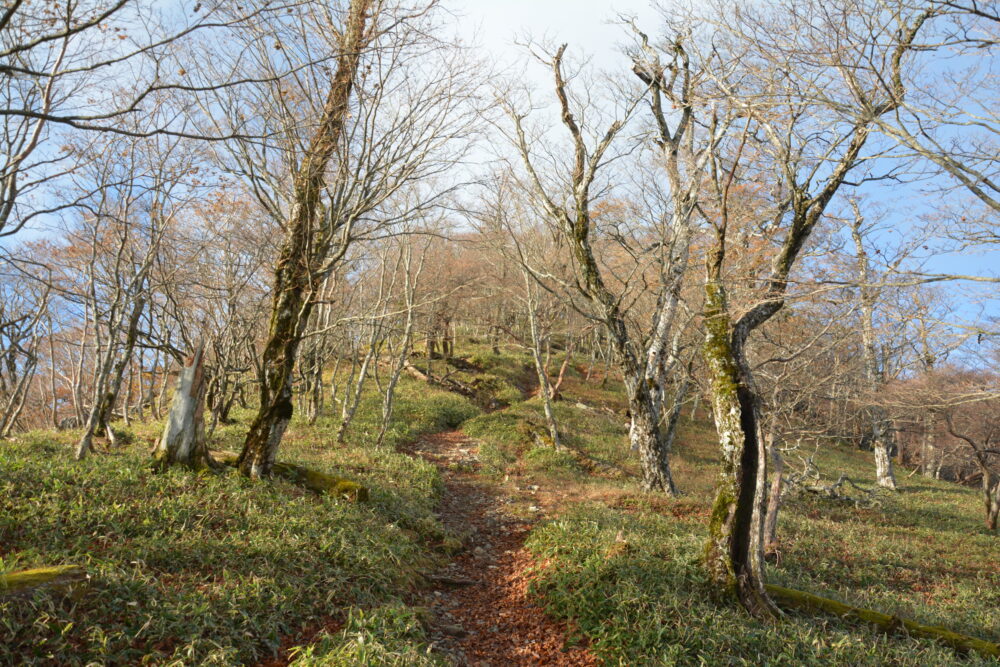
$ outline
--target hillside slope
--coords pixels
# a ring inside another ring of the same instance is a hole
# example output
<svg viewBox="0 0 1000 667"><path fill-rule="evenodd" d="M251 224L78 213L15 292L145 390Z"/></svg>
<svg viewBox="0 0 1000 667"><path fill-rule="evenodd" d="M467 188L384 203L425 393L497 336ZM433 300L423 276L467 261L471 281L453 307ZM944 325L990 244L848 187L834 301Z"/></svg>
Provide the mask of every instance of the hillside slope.
<svg viewBox="0 0 1000 667"><path fill-rule="evenodd" d="M532 396L526 355L469 349L448 370L465 385L479 387L471 399L407 377L402 382L388 447L377 451L370 444L378 429L378 396L369 387L344 447L333 444L338 420L329 409L313 427L295 420L280 458L351 477L370 486L372 502L359 504L313 494L286 482L251 483L234 474L198 475L178 470L154 475L147 454L158 424L139 425L128 431L130 445L77 463L70 458L74 433L28 433L0 448L0 569L8 571L51 564L82 564L93 576L89 592L73 600L42 592L29 599L0 600L0 662L7 664L204 664L401 665L438 664L447 659L430 648L433 630L420 601L429 573L437 571L464 548L459 530L443 525L436 512L444 488L439 470L404 447L429 434L460 427L476 466L462 471L503 497L507 513L527 521L532 595L554 617L569 622L570 640L587 638L590 653L609 664L981 664L986 660L898 634L887 636L860 624L822 616L795 613L773 626L757 624L726 600L717 600L699 565L717 460L713 431L703 413L684 419L672 466L683 495L673 500L639 492L636 466L626 447L621 384L571 368L557 410L565 447L556 452L545 441L540 400ZM768 574L777 583L1000 642L1000 538L982 529L978 494L958 485L911 476L898 494L881 493L878 506L865 508L811 496L791 498L782 513L779 558ZM867 453L828 446L817 453L818 468L832 481L842 472L869 486L874 472ZM213 449L237 449L246 424L241 420L216 432Z"/></svg>

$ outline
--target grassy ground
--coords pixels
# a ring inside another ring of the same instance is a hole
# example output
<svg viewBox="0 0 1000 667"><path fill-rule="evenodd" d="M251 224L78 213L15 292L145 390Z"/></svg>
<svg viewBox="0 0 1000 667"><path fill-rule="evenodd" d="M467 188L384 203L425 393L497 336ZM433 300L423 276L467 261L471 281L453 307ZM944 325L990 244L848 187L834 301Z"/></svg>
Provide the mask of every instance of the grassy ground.
<svg viewBox="0 0 1000 667"><path fill-rule="evenodd" d="M424 572L447 555L438 545L453 543L433 515L441 484L434 467L394 450L423 434L458 427L479 441L484 476L535 503L544 495L546 514L527 541L539 560L535 590L554 615L569 619L607 664L932 665L980 663L929 642L879 634L863 626L828 617L796 614L774 625L757 624L726 600L717 600L699 564L717 466L714 431L704 417L684 420L673 460L674 476L684 495L672 500L638 492L636 463L626 448L623 395L619 382L586 380L572 368L556 408L565 448L557 453L546 442L540 400L531 397L532 370L527 354L471 346L456 361L433 360L434 376L448 375L478 389L473 401L404 377L386 449L370 447L379 426L379 398L369 386L343 448L333 443L338 421L329 408L313 427L295 420L279 457L363 481L371 488L372 501L363 505L317 496L282 481L251 483L234 474L151 473L147 452L158 425L135 427L131 446L78 463L71 461L72 434L32 433L0 448L0 571L66 563L84 564L94 576L91 592L74 601L38 593L33 599L0 602L0 664L246 664L290 652L300 665L430 665L439 662L428 651L421 611L405 604ZM945 482L901 477L901 493L881 495L881 506L865 509L810 497L791 499L782 513L780 561L768 569L773 582L1000 642L1000 538L983 530L978 492ZM871 484L873 463L865 452L830 447L818 453L818 467L833 480L843 471L859 482ZM239 413L238 423L218 429L212 447L238 450L249 414ZM504 411L481 410L509 403Z"/></svg>
<svg viewBox="0 0 1000 667"><path fill-rule="evenodd" d="M420 635L400 619L401 600L438 555L432 547L444 536L433 512L441 482L434 467L404 454L366 447L378 425L378 398L373 393L366 396L345 448L333 445L337 420L324 415L315 426L293 421L279 457L364 481L371 489L371 502L363 505L319 496L283 482L252 483L233 473L197 475L179 469L155 475L149 467L149 441L157 435L157 425L146 425L129 434L135 443L110 454L97 454L80 463L71 460L72 433L31 433L0 449L0 571L67 563L84 564L94 577L91 592L74 602L47 595L0 603L0 664L243 664L273 657L280 646L289 647L325 628L324 641L336 643L336 659L323 663L314 651L301 659L319 664L415 664L412 658L424 651ZM424 433L450 428L478 412L466 399L404 379L389 444L399 445ZM250 414L237 414L238 423L219 430L212 447L237 449ZM383 644L381 663L371 653Z"/></svg>
<svg viewBox="0 0 1000 667"><path fill-rule="evenodd" d="M567 400L560 412L569 445L580 451L546 469L532 466L534 451L506 416L482 429L484 441L504 453L505 473L532 478L539 486L558 485L565 499L555 517L537 526L527 544L540 560L535 587L554 615L571 619L608 664L742 664L799 665L808 664L913 665L980 664L982 658L961 656L931 642L879 634L863 626L828 617L793 615L773 626L754 622L727 600L717 600L699 565L717 465L714 429L704 418L684 421L673 461L674 476L684 494L676 500L646 496L635 492L635 468L622 453L624 421L613 412L575 408L570 402L612 406L620 405L619 387L601 390L574 373L565 392ZM866 509L809 496L789 500L782 514L780 563L770 566L770 579L776 583L1000 642L1000 537L983 529L978 491L946 482L901 477L901 493L882 493L879 507ZM869 453L830 447L816 456L819 467L832 482L843 471L862 484L872 485L874 467ZM573 468L586 460L610 460L614 467ZM492 414L470 420L468 430L491 421ZM538 407L525 404L518 408L539 419Z"/></svg>

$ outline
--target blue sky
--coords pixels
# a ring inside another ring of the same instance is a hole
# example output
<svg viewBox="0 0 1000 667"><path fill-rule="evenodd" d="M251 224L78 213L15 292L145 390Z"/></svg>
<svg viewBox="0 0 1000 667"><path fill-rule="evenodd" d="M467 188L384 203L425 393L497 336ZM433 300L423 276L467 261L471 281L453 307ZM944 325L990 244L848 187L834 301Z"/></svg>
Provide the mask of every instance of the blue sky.
<svg viewBox="0 0 1000 667"><path fill-rule="evenodd" d="M460 14L459 25L464 36L475 34L475 41L491 53L493 62L514 62L525 54L515 43L515 38L530 35L537 39L546 38L554 42L568 42L575 52L590 54L594 65L607 69L625 68L629 65L619 49L625 35L621 27L610 23L620 13L636 15L641 26L651 34L657 33L658 17L648 0L620 0L614 3L603 0L446 0L448 6ZM942 197L958 201L969 199L964 191L942 191L940 187L952 185L949 181L939 180L914 184L865 187L865 196L887 212L887 223L895 229L894 235L906 237L913 234L921 215L933 210ZM992 251L925 252L925 271L932 273L954 273L999 276L1000 272L1000 247ZM970 290L963 300L969 305L956 315L961 319L978 319L983 316L979 300L985 299L987 316L1000 316L1000 285L984 285L980 283L960 283L952 286L958 291ZM529 67L526 72L529 79L541 87L550 85L542 68Z"/></svg>

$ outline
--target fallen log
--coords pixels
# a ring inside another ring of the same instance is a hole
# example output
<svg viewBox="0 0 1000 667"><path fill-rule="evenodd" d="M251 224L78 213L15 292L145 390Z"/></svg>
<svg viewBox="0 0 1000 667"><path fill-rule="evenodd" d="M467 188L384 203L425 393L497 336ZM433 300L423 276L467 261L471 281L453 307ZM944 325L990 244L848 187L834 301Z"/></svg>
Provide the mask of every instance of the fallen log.
<svg viewBox="0 0 1000 667"><path fill-rule="evenodd" d="M451 373L438 377L425 373L407 361L403 368L408 374L417 379L453 392L474 400L478 398L479 392L473 387L456 379L449 377Z"/></svg>
<svg viewBox="0 0 1000 667"><path fill-rule="evenodd" d="M963 653L973 651L985 657L1000 658L1000 644L960 634L938 626L928 626L895 616L856 607L834 600L772 584L766 584L767 592L782 606L814 611L818 610L841 617L856 619L875 626L885 633L903 632L914 637L932 639Z"/></svg>
<svg viewBox="0 0 1000 667"><path fill-rule="evenodd" d="M272 468L272 473L319 493L343 497L356 502L366 502L369 498L369 493L366 487L356 482L326 474L306 467L290 463L278 462Z"/></svg>
<svg viewBox="0 0 1000 667"><path fill-rule="evenodd" d="M366 502L369 498L369 491L366 487L356 482L317 471L300 465L284 462L276 462L272 467L272 474L309 489L317 493L341 497L357 502ZM234 452L214 452L214 457L220 462L233 467L237 464L238 455Z"/></svg>
<svg viewBox="0 0 1000 667"><path fill-rule="evenodd" d="M33 594L35 590L44 589L74 597L89 586L89 575L82 567L75 565L45 567L0 574L0 598L7 597L27 597Z"/></svg>

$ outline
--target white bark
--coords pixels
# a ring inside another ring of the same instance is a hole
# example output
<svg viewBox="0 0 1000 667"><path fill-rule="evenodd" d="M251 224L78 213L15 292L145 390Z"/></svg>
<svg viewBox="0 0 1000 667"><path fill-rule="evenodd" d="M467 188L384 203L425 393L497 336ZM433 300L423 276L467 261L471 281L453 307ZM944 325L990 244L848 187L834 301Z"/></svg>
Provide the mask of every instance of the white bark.
<svg viewBox="0 0 1000 667"><path fill-rule="evenodd" d="M204 426L204 406L205 392L204 369L204 344L199 344L192 355L187 359L179 375L165 426L154 456L161 465L169 465L175 463L193 466L202 465L206 456Z"/></svg>

